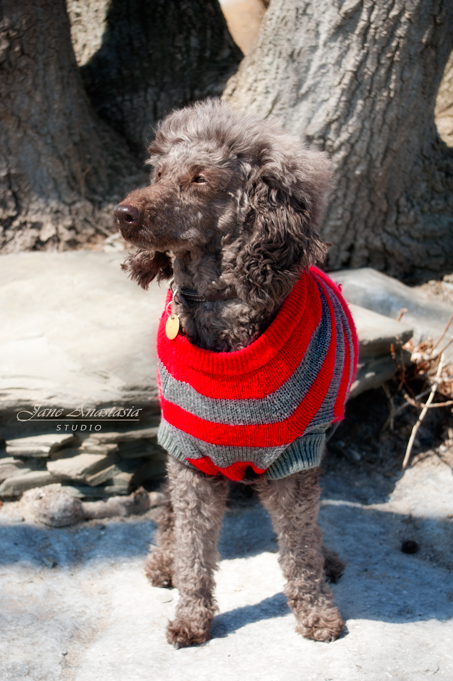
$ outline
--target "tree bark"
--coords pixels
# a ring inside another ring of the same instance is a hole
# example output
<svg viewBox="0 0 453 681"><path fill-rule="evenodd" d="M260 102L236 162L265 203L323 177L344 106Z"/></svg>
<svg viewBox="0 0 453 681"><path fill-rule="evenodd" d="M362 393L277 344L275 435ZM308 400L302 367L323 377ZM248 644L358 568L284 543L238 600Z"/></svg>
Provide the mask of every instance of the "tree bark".
<svg viewBox="0 0 453 681"><path fill-rule="evenodd" d="M112 0L107 13L106 26L101 47L81 69L86 88L96 112L127 139L132 148L142 153L153 137L153 128L159 120L173 109L208 96L220 96L227 80L236 70L243 55L230 36L218 0L183 0L173 3L166 0Z"/></svg>
<svg viewBox="0 0 453 681"><path fill-rule="evenodd" d="M236 108L253 112L262 117L278 117L289 131L331 154L335 174L323 228L323 236L334 243L327 258L329 268L370 266L410 280L451 270L453 263L453 153L439 137L434 120L436 95L453 43L453 3L449 0L319 0L272 0L255 46L228 84L224 96Z"/></svg>
<svg viewBox="0 0 453 681"><path fill-rule="evenodd" d="M0 12L0 247L3 252L34 249L76 247L114 229L109 209L138 178L137 165L123 141L94 115L87 99L72 50L68 20L64 0L2 0Z"/></svg>

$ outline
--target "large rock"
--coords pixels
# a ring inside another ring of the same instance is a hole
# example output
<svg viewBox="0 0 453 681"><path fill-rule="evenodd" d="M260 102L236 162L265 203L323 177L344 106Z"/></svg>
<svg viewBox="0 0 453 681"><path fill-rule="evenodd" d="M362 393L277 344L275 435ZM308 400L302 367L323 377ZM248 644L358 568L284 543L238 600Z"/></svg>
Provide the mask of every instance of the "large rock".
<svg viewBox="0 0 453 681"><path fill-rule="evenodd" d="M6 453L11 456L41 458L47 458L64 447L77 442L77 438L72 435L56 433L49 433L45 434L37 435L6 441Z"/></svg>
<svg viewBox="0 0 453 681"><path fill-rule="evenodd" d="M45 486L57 482L57 479L48 471L29 471L7 478L0 486L0 498L13 498L19 496L26 490Z"/></svg>
<svg viewBox="0 0 453 681"><path fill-rule="evenodd" d="M25 464L22 460L11 457L4 457L0 459L0 482L3 482L5 479L13 477L17 475L23 474L30 471L30 470Z"/></svg>
<svg viewBox="0 0 453 681"><path fill-rule="evenodd" d="M381 314L354 304L349 304L350 309L355 323L359 340L359 353L361 359L385 356L389 356L391 352L391 346L393 345L395 350L401 348L413 335L413 328L404 321L397 321Z"/></svg>
<svg viewBox="0 0 453 681"><path fill-rule="evenodd" d="M7 441L5 450L0 450L0 482L5 482L0 487L0 497L9 498L19 496L25 489L29 489L32 481L38 481L35 486L53 483L57 480L67 489L80 498L102 498L109 495L119 495L128 494L129 490L146 481L160 479L165 475L166 452L157 443L157 427L153 426L120 432L96 433L76 437L50 433ZM41 469L37 478L25 476L36 469ZM17 458L7 455L7 451L15 451ZM48 472L42 470L47 463Z"/></svg>
<svg viewBox="0 0 453 681"><path fill-rule="evenodd" d="M158 427L150 427L123 432L105 432L93 433L84 443L84 448L88 449L99 445L115 443L132 443L146 439L157 440Z"/></svg>
<svg viewBox="0 0 453 681"><path fill-rule="evenodd" d="M155 384L154 340L166 293L166 287L152 284L148 293L128 279L119 267L126 254L80 251L60 253L31 252L0 256L0 305L3 311L0 336L0 417L13 412L29 410L35 405L73 409L82 405L96 407L119 405L157 408L157 392Z"/></svg>
<svg viewBox="0 0 453 681"><path fill-rule="evenodd" d="M337 284L341 284L343 294L348 302L379 313L385 316L397 319L403 309L407 310L403 318L414 330L414 343L418 343L430 336L436 340L444 330L453 312L453 307L447 303L439 300L434 300L416 288L409 287L395 279L377 271L371 268L364 268L353 270L342 270L328 274ZM442 345L446 344L453 336L453 324L443 340ZM453 361L453 343L446 352L446 356L449 361Z"/></svg>
<svg viewBox="0 0 453 681"><path fill-rule="evenodd" d="M121 271L120 266L126 254L82 251L65 253L25 253L1 256L0 281L0 302L5 312L5 321L0 331L0 420L14 422L24 432L38 421L36 416L47 418L59 409L86 416L86 409L99 409L113 406L142 409L130 425L150 423L143 418L145 410L158 411L154 343L158 322L163 308L166 288L152 284L148 293L142 290ZM409 338L414 324L429 318L431 332L444 324L443 320L450 312L447 305L430 301L393 279L369 269L333 273L332 277L342 284L358 329L360 345L360 366L352 395L381 384L393 374L395 368L388 351L392 342L397 349ZM123 442L119 435L104 433L112 427L126 425L126 418L103 421L102 432L88 432L98 420L91 418L88 426L73 416L62 423L60 437L63 445L66 437L88 435L95 451L104 452L102 444ZM55 443L27 438L8 443L7 454L15 456L47 457ZM156 430L152 428L145 448L152 453ZM129 458L134 457L142 445L129 441ZM402 323L389 318L397 317L402 306L409 310ZM37 405L41 410L31 418ZM16 419L18 411L21 421L20 426ZM144 434L136 436L143 442ZM45 426L41 417L38 425ZM126 435L131 441L135 435Z"/></svg>
<svg viewBox="0 0 453 681"><path fill-rule="evenodd" d="M122 474L123 472L118 466L114 464L107 467L92 475L85 476L84 481L90 486L94 487L105 484L110 481L115 477ZM132 473L128 473L129 481L132 479Z"/></svg>
<svg viewBox="0 0 453 681"><path fill-rule="evenodd" d="M403 321L398 321L351 303L350 308L356 327L359 339L359 358L356 376L351 388L350 397L356 397L366 390L378 388L395 374L396 366L391 354L392 345L398 356L398 361L402 361L406 366L410 361L410 353L400 349L413 336L413 329Z"/></svg>
<svg viewBox="0 0 453 681"><path fill-rule="evenodd" d="M392 378L396 372L396 366L392 356L385 356L363 360L359 358L356 375L351 387L350 398L356 397L367 390L380 388L384 383ZM404 367L410 363L410 353L403 351L402 358ZM397 358L401 363L401 353Z"/></svg>
<svg viewBox="0 0 453 681"><path fill-rule="evenodd" d="M108 454L109 455L89 453L78 453L71 457L58 459L47 463L47 468L54 476L60 480L70 480L83 482L87 482L90 477L102 470L112 467L116 462L116 455ZM87 484L101 484L101 482L97 482ZM108 479L113 476L108 476Z"/></svg>

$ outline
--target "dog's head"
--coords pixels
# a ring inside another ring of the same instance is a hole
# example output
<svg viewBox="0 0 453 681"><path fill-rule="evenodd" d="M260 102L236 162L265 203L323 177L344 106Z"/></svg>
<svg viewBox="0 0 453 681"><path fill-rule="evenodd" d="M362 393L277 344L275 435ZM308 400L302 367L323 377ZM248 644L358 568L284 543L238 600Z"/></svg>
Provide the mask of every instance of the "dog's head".
<svg viewBox="0 0 453 681"><path fill-rule="evenodd" d="M221 253L224 276L234 285L240 297L263 310L288 294L302 269L324 259L327 247L318 235L324 195L330 179L330 167L325 155L305 148L275 124L237 113L221 102L206 102L171 113L161 124L149 149L152 172L149 186L132 192L115 209L118 226L124 237L140 249L125 262L124 267L145 289L154 278L160 280L172 277L171 256L186 252Z"/></svg>

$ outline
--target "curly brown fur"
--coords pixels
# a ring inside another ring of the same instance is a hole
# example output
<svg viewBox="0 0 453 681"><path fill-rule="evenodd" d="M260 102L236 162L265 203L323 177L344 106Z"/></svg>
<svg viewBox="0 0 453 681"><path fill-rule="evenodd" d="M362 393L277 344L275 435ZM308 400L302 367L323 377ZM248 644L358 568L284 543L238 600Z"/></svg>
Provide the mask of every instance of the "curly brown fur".
<svg viewBox="0 0 453 681"><path fill-rule="evenodd" d="M190 309L175 305L184 334L195 344L214 351L231 351L247 346L267 327L304 268L323 259L327 250L318 233L323 206L323 196L330 180L329 164L324 154L305 148L275 124L235 113L223 102L206 102L174 112L162 122L149 149L152 169L150 186L130 193L116 210L119 225L124 237L141 250L126 261L124 267L145 289L156 276L160 280L174 276L177 286L195 289L202 295L210 295L217 291L236 292L236 298L197 305Z"/></svg>
<svg viewBox="0 0 453 681"><path fill-rule="evenodd" d="M170 495L175 517L174 524L174 579L180 595L174 620L169 623L167 630L167 640L178 647L206 642L210 636L210 629L217 607L213 594L214 584L214 571L218 566L217 539L226 503L228 484L227 480L221 476L209 477L184 465L170 456L167 467L170 483Z"/></svg>
<svg viewBox="0 0 453 681"><path fill-rule="evenodd" d="M152 545L145 564L145 574L150 580L153 586L162 587L169 587L174 586L173 582L174 566L174 547L175 543L174 526L174 513L170 493L170 484L164 489L165 499L157 518L158 528L156 535L156 545Z"/></svg>
<svg viewBox="0 0 453 681"><path fill-rule="evenodd" d="M318 235L324 196L330 177L329 165L324 154L306 149L275 124L232 112L225 103L207 102L174 112L161 123L149 150L152 169L150 186L133 192L114 210L123 236L140 249L125 262L125 268L145 289L154 278L161 280L173 276L177 286L195 289L201 296L211 296L221 290L224 299L188 307L173 303L173 311L180 315L182 333L195 345L214 351L234 351L247 346L265 330L304 269L324 258L327 248ZM213 574L218 562L216 541L226 501L227 479L207 476L168 457L169 497L161 518L157 539L146 565L146 573L154 585L176 585L181 595L174 620L168 626L168 640L177 647L206 642L216 609ZM297 620L297 631L316 640L332 640L340 635L343 625L325 578L337 579L344 568L337 555L323 548L317 521L319 502L318 471L306 471L275 482L262 478L257 484L262 501L271 514L279 539L282 569L287 580L286 593Z"/></svg>
<svg viewBox="0 0 453 681"><path fill-rule="evenodd" d="M151 252L140 249L134 254L130 255L121 266L122 270L130 273L130 278L134 280L146 290L155 278L159 282L170 278L173 274L173 270L170 258L167 254L159 251Z"/></svg>
<svg viewBox="0 0 453 681"><path fill-rule="evenodd" d="M338 609L334 606L332 594L326 582L322 544L322 535L317 523L320 493L319 478L319 469L309 469L275 481L270 481L265 478L260 479L257 486L261 501L271 516L272 522L278 538L280 555L279 561L284 575L287 580L285 591L290 606L297 620L297 631L304 636L321 641L329 641L338 638L343 628L343 622Z"/></svg>

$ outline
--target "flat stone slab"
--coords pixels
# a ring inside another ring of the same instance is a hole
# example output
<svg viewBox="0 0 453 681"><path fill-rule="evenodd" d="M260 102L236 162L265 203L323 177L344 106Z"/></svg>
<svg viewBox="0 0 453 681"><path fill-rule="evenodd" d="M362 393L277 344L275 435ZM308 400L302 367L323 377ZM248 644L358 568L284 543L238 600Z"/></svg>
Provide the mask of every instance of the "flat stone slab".
<svg viewBox="0 0 453 681"><path fill-rule="evenodd" d="M7 478L12 477L28 471L28 470L24 462L19 459L15 459L14 457L4 457L0 459L0 483Z"/></svg>
<svg viewBox="0 0 453 681"><path fill-rule="evenodd" d="M221 559L216 591L220 611L214 621L211 640L203 646L177 650L167 644L165 636L166 623L174 614L178 592L151 587L142 572L147 548L155 530L151 512L144 516L87 522L71 527L52 530L38 526L14 512L0 511L0 589L1 593L0 678L4 681L57 681L71 679L78 681L201 681L246 679L253 681L426 681L432 677L441 681L452 681L453 608L451 518L453 479L448 465L410 468L401 479L381 479L377 473L365 478L352 465L325 475L321 519L327 545L337 550L347 562L345 574L332 589L348 630L338 641L328 644L305 640L295 633L295 620L285 600L275 538L268 516L259 504L233 509L225 518L220 541ZM411 556L400 551L403 539L417 540L421 551Z"/></svg>
<svg viewBox="0 0 453 681"><path fill-rule="evenodd" d="M46 433L48 434L35 435L30 437L17 438L11 441L7 441L5 448L7 454L11 456L39 458L46 458L54 453L62 447L67 446L77 439L72 434L58 433Z"/></svg>
<svg viewBox="0 0 453 681"><path fill-rule="evenodd" d="M48 470L39 470L35 471L31 470L15 475L4 480L0 486L0 498L16 497L27 490L52 484L58 481Z"/></svg>
<svg viewBox="0 0 453 681"><path fill-rule="evenodd" d="M354 398L367 390L373 389L377 389L394 376L396 370L395 363L392 357L390 355L374 358L366 358L364 361L359 358L356 375L351 387L350 394L350 398ZM406 367L410 362L410 353L404 352L403 357L403 362ZM401 361L401 354L398 359Z"/></svg>
<svg viewBox="0 0 453 681"><path fill-rule="evenodd" d="M129 279L119 268L127 253L79 251L60 253L31 252L0 256L0 306L2 321L0 332L0 413L24 411L35 405L59 407L72 410L82 405L93 407L116 405L156 406L157 391L155 383L154 341L167 289L152 283L147 293Z"/></svg>
<svg viewBox="0 0 453 681"><path fill-rule="evenodd" d="M158 428L154 426L119 432L107 432L83 433L76 436L57 433L49 433L10 440L6 440L5 449L0 449L0 496L9 499L22 494L25 490L30 488L31 481L36 481L36 486L53 483L56 479L67 485L76 485L81 496L93 496L93 492L100 497L110 494L127 494L132 485L135 487L151 479L162 479L165 473L166 452L157 444L157 434ZM16 456L7 456L13 452ZM34 470L36 475L29 475ZM49 476L45 471L46 466Z"/></svg>
<svg viewBox="0 0 453 681"><path fill-rule="evenodd" d="M410 363L410 354L404 351L401 356L400 348L413 336L413 329L405 322L395 320L355 304L348 303L356 326L359 342L359 357L356 376L351 387L350 395L352 399L367 390L379 388L384 382L392 378L395 373L395 363L391 355L392 344L400 360L402 355L405 365Z"/></svg>
<svg viewBox="0 0 453 681"><path fill-rule="evenodd" d="M360 359L373 358L390 355L392 343L396 350L403 346L413 335L413 328L404 321L397 321L374 311L349 302L350 310L355 323L357 332L359 339L359 345Z"/></svg>
<svg viewBox="0 0 453 681"><path fill-rule="evenodd" d="M53 410L63 409L76 414L65 423L77 423L77 415L86 416L87 410L113 407L158 409L156 384L155 337L165 298L167 287L151 284L149 291L144 291L127 277L120 268L126 253L81 251L60 253L21 253L0 256L0 306L3 322L0 328L0 419L13 421L24 431L35 406L40 406L44 418ZM387 353L391 342L410 337L411 324L395 322L387 316L376 317L376 311L393 316L400 303L385 307L379 303L382 297L377 299L375 313L353 305L353 314L359 330L361 357L365 362ZM335 273L333 277L344 282L344 293L349 301L369 308L375 299L368 293L363 302L357 301L355 292L362 276L374 286L376 277L388 283L389 278L369 270L362 270L358 273ZM366 370L363 375L375 375L374 382L363 379L361 374L354 389L354 395L379 383L379 377L374 370ZM393 289L408 288L391 279ZM384 373L386 379L392 365L388 362ZM18 412L23 424L17 424L16 416ZM141 412L135 421L140 422Z"/></svg>
<svg viewBox="0 0 453 681"><path fill-rule="evenodd" d="M91 476L103 469L110 468L116 461L116 455L111 455L88 453L82 453L66 458L61 458L47 463L47 468L53 475L62 480L73 480L82 482L86 480L87 476Z"/></svg>
<svg viewBox="0 0 453 681"><path fill-rule="evenodd" d="M337 284L341 284L343 294L348 302L392 318L397 319L402 309L406 309L403 319L408 325L414 329L414 343L417 344L429 336L436 340L444 330L453 312L453 306L440 300L434 300L416 288L409 287L395 279L371 268L363 268L354 270L342 270L328 274ZM439 350L453 337L453 323L443 340ZM449 361L453 361L453 344L446 350L446 357Z"/></svg>

